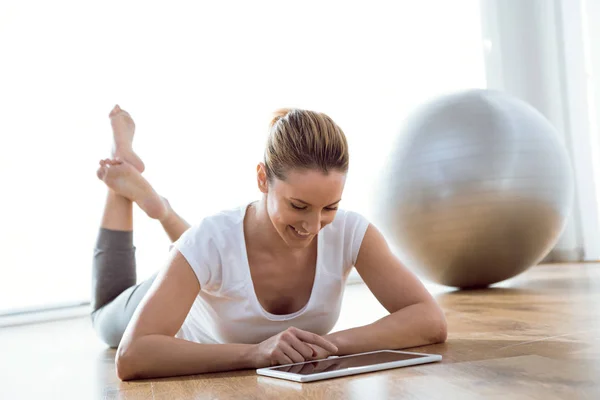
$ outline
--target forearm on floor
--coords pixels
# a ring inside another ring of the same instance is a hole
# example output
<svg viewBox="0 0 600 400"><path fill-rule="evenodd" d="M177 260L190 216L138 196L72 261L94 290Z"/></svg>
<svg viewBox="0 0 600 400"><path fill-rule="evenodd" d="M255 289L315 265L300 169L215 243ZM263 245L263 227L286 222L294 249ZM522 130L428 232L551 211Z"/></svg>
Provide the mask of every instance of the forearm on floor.
<svg viewBox="0 0 600 400"><path fill-rule="evenodd" d="M136 339L124 348L119 348L116 359L117 375L122 380L129 380L199 374L205 373L254 368L251 352L254 345L242 344L201 344L173 337L162 335L148 335Z"/></svg>
<svg viewBox="0 0 600 400"><path fill-rule="evenodd" d="M442 311L435 304L419 303L404 308L372 323L364 326L349 329L328 334L324 337L335 344L339 350L337 355L345 355L379 350L388 349L401 349L442 342L446 341L446 321Z"/></svg>

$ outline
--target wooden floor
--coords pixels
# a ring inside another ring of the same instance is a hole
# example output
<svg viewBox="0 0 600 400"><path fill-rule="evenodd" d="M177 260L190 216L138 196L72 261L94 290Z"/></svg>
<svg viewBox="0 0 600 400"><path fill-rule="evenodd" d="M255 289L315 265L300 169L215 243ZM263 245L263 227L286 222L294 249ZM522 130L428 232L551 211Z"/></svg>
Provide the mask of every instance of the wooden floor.
<svg viewBox="0 0 600 400"><path fill-rule="evenodd" d="M417 351L442 354L443 362L391 370L304 384L257 376L253 370L236 372L124 383L115 378L114 351L108 350L95 338L87 318L0 329L0 399L172 399L183 398L206 399L387 399L600 399L600 265L595 264L538 266L492 289L462 292L433 285L429 287L446 311L449 323L449 338L446 344L418 348ZM353 285L347 289L341 318L335 330L367 323L386 314L364 285Z"/></svg>

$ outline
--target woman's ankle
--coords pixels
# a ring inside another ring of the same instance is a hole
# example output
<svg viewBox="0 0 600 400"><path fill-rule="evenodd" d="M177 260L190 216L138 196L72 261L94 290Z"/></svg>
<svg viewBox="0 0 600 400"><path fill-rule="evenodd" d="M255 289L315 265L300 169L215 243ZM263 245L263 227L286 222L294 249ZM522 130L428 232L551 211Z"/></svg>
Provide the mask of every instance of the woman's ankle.
<svg viewBox="0 0 600 400"><path fill-rule="evenodd" d="M119 231L133 231L133 203L128 199L109 189L107 193L105 205L100 225L102 228Z"/></svg>
<svg viewBox="0 0 600 400"><path fill-rule="evenodd" d="M165 211L161 217L157 218L157 220L163 224L168 222L173 219L174 215L173 217L174 212L166 198L162 197L164 196L159 196L163 203L165 207Z"/></svg>
<svg viewBox="0 0 600 400"><path fill-rule="evenodd" d="M133 203L131 200L125 197L118 193L114 190L110 188L108 188L107 195L107 197L114 201L119 202L117 203L132 205Z"/></svg>
<svg viewBox="0 0 600 400"><path fill-rule="evenodd" d="M167 210L165 217L159 220L161 223L167 235L172 242L174 242L189 228L189 224L174 211L170 205L167 199L163 198L163 200L166 206Z"/></svg>

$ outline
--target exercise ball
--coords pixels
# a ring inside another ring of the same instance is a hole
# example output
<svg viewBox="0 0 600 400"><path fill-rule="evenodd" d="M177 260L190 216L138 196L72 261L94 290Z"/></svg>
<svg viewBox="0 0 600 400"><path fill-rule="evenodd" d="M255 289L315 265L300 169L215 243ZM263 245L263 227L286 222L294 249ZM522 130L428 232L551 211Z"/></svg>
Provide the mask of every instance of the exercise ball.
<svg viewBox="0 0 600 400"><path fill-rule="evenodd" d="M444 285L461 288L485 287L517 275L543 259L557 242L563 230L572 206L574 191L572 169L566 150L559 140L555 128L532 106L506 93L490 90L469 90L442 96L421 106L408 116L391 149L379 182L376 207L382 230L409 268L422 277Z"/></svg>

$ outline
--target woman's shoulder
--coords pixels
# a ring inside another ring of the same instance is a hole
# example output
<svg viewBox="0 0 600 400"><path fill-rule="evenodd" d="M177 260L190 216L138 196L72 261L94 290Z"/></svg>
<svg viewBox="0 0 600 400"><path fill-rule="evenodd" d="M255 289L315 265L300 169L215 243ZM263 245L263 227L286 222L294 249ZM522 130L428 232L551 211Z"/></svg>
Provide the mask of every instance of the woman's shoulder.
<svg viewBox="0 0 600 400"><path fill-rule="evenodd" d="M349 225L353 225L359 223L363 223L367 222L367 218L359 212L353 210L343 209L339 209L336 213L336 215L332 223L332 225L344 226Z"/></svg>
<svg viewBox="0 0 600 400"><path fill-rule="evenodd" d="M237 207L229 208L210 214L204 217L200 222L200 224L204 223L219 231L227 230L233 228L239 227L243 223L246 205L242 205Z"/></svg>
<svg viewBox="0 0 600 400"><path fill-rule="evenodd" d="M346 209L339 209L336 213L336 215L333 221L323 229L325 236L333 238L336 237L343 241L356 235L362 236L366 230L370 223L368 219L359 212Z"/></svg>
<svg viewBox="0 0 600 400"><path fill-rule="evenodd" d="M193 223L184 235L189 238L193 238L197 241L203 241L220 242L223 240L230 241L236 237L236 233L240 232L244 217L245 206L241 206L210 213L204 216L197 221Z"/></svg>
<svg viewBox="0 0 600 400"><path fill-rule="evenodd" d="M351 267L356 261L357 255L370 221L359 212L345 209L338 210L332 223L325 227L323 230L324 235L321 236L321 240L328 245L328 257L331 257L331 268L335 269L335 265L344 265L343 273L346 274Z"/></svg>

